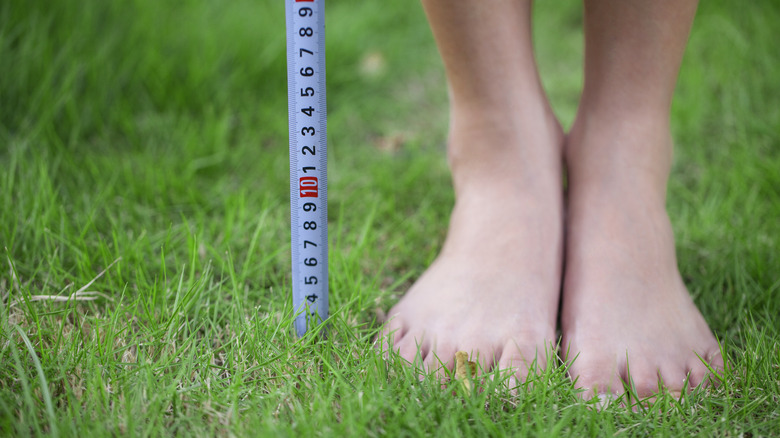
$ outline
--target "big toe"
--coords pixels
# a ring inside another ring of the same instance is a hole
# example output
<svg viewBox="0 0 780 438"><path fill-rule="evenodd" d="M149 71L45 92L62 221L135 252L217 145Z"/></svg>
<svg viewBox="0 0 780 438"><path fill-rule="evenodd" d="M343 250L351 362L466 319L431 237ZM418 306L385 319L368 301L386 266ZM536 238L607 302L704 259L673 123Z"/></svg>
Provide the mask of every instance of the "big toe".
<svg viewBox="0 0 780 438"><path fill-rule="evenodd" d="M386 355L392 350L398 350L397 346L398 346L405 333L405 326L402 322L401 318L397 317L393 317L386 322L378 334L376 341L376 347L378 348Z"/></svg>

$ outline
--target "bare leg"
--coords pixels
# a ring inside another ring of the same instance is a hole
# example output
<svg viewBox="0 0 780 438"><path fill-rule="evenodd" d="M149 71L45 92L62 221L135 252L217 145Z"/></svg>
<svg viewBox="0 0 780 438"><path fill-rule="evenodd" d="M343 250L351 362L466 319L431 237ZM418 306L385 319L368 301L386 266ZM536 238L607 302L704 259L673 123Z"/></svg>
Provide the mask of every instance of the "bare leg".
<svg viewBox="0 0 780 438"><path fill-rule="evenodd" d="M562 195L561 170L563 134L541 87L532 53L530 22L530 0L497 0L487 3L477 0L424 0L423 3L444 61L450 88L451 113L449 139L449 158L456 196L447 239L440 255L389 314L390 321L382 334L409 362L419 357L430 371L442 364L451 369L456 351L463 350L478 358L484 370L513 368L522 380L532 360L542 367L546 362L545 349L554 338L560 287L562 255Z"/></svg>
<svg viewBox="0 0 780 438"><path fill-rule="evenodd" d="M696 385L704 381L707 371L697 354L719 369L723 364L715 338L692 301L678 272L673 234L665 208L666 184L671 165L672 143L669 126L669 113L676 78L697 4L696 0L585 0L585 84L580 109L565 149L570 188L569 192L565 275L562 312L563 352L569 361L578 356L569 370L579 386L597 393L622 393L623 383L633 381L640 396L655 394L661 382L671 392L681 391L685 377L690 374L690 384Z"/></svg>

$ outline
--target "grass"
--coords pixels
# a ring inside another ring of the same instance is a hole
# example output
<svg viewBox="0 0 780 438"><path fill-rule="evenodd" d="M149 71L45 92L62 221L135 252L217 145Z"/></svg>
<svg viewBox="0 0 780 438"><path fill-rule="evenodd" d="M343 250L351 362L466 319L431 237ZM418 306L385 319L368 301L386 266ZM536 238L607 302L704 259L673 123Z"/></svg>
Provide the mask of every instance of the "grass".
<svg viewBox="0 0 780 438"><path fill-rule="evenodd" d="M669 194L680 267L691 293L728 354L729 364L722 386L674 400L662 397L651 410L637 412L616 405L599 412L579 401L562 365L551 367L516 395L489 387L472 395L417 378L399 359L383 360L372 347L379 308L386 310L424 269L440 247L453 198L445 160L446 94L440 62L420 7L404 3L343 1L328 3L328 47L331 280L331 336L294 339L291 328L286 98L283 3L262 1L101 2L67 0L43 3L12 0L0 4L0 208L0 434L5 435L446 435L648 435L763 436L780 434L780 255L780 106L780 54L774 49L780 8L772 2L702 1L680 77L672 118L677 150ZM540 67L555 109L567 126L574 116L581 82L581 6L576 2L537 2L535 34ZM378 71L364 68L369 59L381 61Z"/></svg>

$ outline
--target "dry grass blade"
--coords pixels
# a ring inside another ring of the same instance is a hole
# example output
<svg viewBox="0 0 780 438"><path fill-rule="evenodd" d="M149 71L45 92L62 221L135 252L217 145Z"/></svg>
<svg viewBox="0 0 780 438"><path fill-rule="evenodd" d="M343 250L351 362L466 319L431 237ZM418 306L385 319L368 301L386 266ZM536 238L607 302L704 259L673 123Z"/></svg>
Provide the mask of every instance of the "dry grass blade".
<svg viewBox="0 0 780 438"><path fill-rule="evenodd" d="M87 291L86 289L107 272L110 268L121 260L121 256L115 260L107 267L86 284L80 288L80 289L68 296L60 295L31 295L26 299L29 301L47 301L58 302L81 301L91 301L96 300L99 298L104 298L113 302L113 299L107 295L96 291ZM11 303L11 307L16 305L22 300L18 298ZM65 287L62 291L63 292L70 288L72 284ZM17 291L19 290L17 286Z"/></svg>
<svg viewBox="0 0 780 438"><path fill-rule="evenodd" d="M469 356L465 351L458 351L455 356L456 360L456 379L460 381L469 396L471 394L473 385L471 379L475 376L477 368L477 363L468 360Z"/></svg>

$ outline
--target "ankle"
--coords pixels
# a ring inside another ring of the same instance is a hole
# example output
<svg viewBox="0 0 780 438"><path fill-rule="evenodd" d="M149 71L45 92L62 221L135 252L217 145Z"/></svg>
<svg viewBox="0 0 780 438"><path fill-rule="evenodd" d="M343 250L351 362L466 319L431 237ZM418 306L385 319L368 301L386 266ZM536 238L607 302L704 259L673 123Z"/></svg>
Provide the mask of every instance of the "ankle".
<svg viewBox="0 0 780 438"><path fill-rule="evenodd" d="M504 111L467 109L452 111L448 148L448 160L457 193L461 187L484 187L491 190L533 185L549 180L560 181L562 172L562 155L564 135L559 123L551 111L509 110Z"/></svg>
<svg viewBox="0 0 780 438"><path fill-rule="evenodd" d="M601 191L616 191L649 195L655 193L663 202L672 162L673 143L667 118L663 117L638 114L629 114L618 119L606 120L599 117L584 117L578 116L566 140L563 153L566 165L568 181L572 189L579 190L590 188Z"/></svg>

